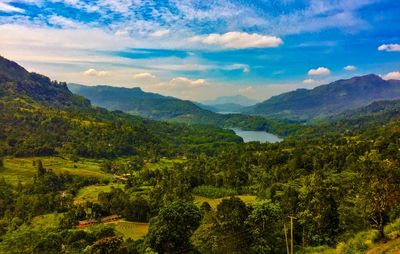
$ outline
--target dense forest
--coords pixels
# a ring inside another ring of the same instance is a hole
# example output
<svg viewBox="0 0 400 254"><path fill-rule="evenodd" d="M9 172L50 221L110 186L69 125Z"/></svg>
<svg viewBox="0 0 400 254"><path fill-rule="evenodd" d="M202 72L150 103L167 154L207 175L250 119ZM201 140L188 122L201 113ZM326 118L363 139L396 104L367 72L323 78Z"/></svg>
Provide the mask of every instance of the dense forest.
<svg viewBox="0 0 400 254"><path fill-rule="evenodd" d="M373 253L386 253L400 249L400 103L396 101L377 102L363 108L346 112L326 120L302 126L281 123L280 128L289 134L283 142L272 144L255 142L245 143L231 131L208 125L193 125L159 122L91 106L85 98L72 94L63 83L54 82L38 74L29 73L11 61L0 59L0 253L250 253L286 253L292 241L295 253L364 253L369 250ZM144 233L138 237L139 226L147 227ZM293 237L290 231L290 217L293 222ZM132 230L127 225L135 226Z"/></svg>

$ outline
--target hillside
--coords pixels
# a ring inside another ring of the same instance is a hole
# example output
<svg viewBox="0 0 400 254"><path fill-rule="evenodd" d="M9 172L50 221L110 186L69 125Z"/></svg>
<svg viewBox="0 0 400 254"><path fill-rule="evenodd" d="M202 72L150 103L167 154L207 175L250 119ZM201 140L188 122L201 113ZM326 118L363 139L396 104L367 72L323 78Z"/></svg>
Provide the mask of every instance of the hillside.
<svg viewBox="0 0 400 254"><path fill-rule="evenodd" d="M110 110L121 110L127 113L144 117L156 120L165 120L172 119L181 115L187 115L206 114L208 113L189 101L182 100L172 97L163 96L155 93L144 92L138 87L132 88L128 88L105 86L86 86L75 84L68 84L69 89L74 93L84 96L89 99L95 105L104 107Z"/></svg>
<svg viewBox="0 0 400 254"><path fill-rule="evenodd" d="M54 82L42 75L28 72L16 63L0 57L0 127L0 154L7 155L29 156L38 155L74 155L86 157L110 157L139 154L145 156L166 156L184 151L191 147L213 143L238 142L242 140L231 131L214 127L200 127L158 122L145 119L120 112L110 112L104 109L92 107L88 100L69 91L65 83Z"/></svg>
<svg viewBox="0 0 400 254"><path fill-rule="evenodd" d="M177 122L195 125L211 125L226 128L234 127L239 128L253 130L265 130L280 135L285 135L291 131L286 129L293 127L276 121L262 117L237 114L220 114L210 111L214 106L204 106L188 101L182 100L172 97L163 96L158 94L145 92L138 88L123 88L107 86L87 86L72 84L68 84L69 88L75 93L86 97L94 104L112 110L119 110L133 115L137 115L155 120L162 120L172 122Z"/></svg>
<svg viewBox="0 0 400 254"><path fill-rule="evenodd" d="M386 81L376 75L371 74L365 76L355 77L345 80L339 80L326 85L319 86L311 90L301 89L275 96L263 102L247 108L242 111L249 114L256 114L279 118L302 120L307 120L329 116L337 114L347 110L353 109L367 105L374 101L383 100L400 99L400 81L394 80Z"/></svg>

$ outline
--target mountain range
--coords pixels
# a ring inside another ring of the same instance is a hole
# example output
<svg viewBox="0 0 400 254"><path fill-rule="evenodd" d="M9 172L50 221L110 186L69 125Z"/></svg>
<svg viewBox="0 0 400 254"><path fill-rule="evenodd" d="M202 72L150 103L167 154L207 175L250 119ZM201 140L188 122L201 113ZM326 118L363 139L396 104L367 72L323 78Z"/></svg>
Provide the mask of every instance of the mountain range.
<svg viewBox="0 0 400 254"><path fill-rule="evenodd" d="M326 85L322 85L312 89L300 89L272 97L265 101L243 109L242 113L260 115L281 119L287 119L305 121L334 115L349 110L365 106L375 101L398 99L400 98L400 80L384 80L380 77L371 73L370 75L355 77L348 79L339 80Z"/></svg>
<svg viewBox="0 0 400 254"><path fill-rule="evenodd" d="M217 97L216 99L212 100L203 101L199 103L197 103L198 106L204 109L219 113L237 113L241 112L243 108L256 104L258 101L247 97L242 95L237 95L233 96L225 96Z"/></svg>
<svg viewBox="0 0 400 254"><path fill-rule="evenodd" d="M87 86L75 84L67 84L71 91L87 98L95 105L106 108L109 110L119 110L131 114L155 120L160 120L172 122L178 122L190 124L212 125L225 128L229 128L233 127L237 128L253 130L266 130L281 135L286 135L285 131L281 130L282 124L278 122L258 116L254 116L239 114L218 114L209 108L212 107L189 101L153 93L145 92L138 88L126 88L107 86L103 85L99 86Z"/></svg>
<svg viewBox="0 0 400 254"><path fill-rule="evenodd" d="M133 115L140 115L140 116L156 120L170 120L185 115L192 115L207 114L211 113L202 109L190 101L181 100L173 97L163 96L159 94L142 91L140 87L131 88L115 87L103 85L97 86L87 86L76 84L68 84L69 89L74 93L75 93L90 99L90 100L94 105L106 108L110 110L120 110Z"/></svg>

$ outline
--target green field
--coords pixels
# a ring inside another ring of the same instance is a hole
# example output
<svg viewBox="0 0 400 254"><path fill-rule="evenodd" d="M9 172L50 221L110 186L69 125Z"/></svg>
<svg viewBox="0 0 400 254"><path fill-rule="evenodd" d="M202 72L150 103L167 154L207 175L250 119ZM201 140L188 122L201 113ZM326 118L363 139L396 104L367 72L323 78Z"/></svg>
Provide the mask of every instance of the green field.
<svg viewBox="0 0 400 254"><path fill-rule="evenodd" d="M124 239L128 239L130 238L134 240L136 240L140 239L146 235L148 231L149 225L148 223L132 222L120 220L121 221L107 223L105 224L112 225L113 225L116 231L122 235Z"/></svg>
<svg viewBox="0 0 400 254"><path fill-rule="evenodd" d="M79 190L77 195L74 200L74 203L77 204L83 203L88 201L93 202L97 202L98 196L99 193L104 192L110 192L112 188L121 188L121 190L124 186L124 184L109 184L107 185L93 185L84 187Z"/></svg>
<svg viewBox="0 0 400 254"><path fill-rule="evenodd" d="M33 218L32 217L31 223L32 227L39 230L42 229L52 229L57 228L63 216L63 214L57 213L52 213L50 214L40 215Z"/></svg>
<svg viewBox="0 0 400 254"><path fill-rule="evenodd" d="M160 169L165 168L172 168L174 164L179 163L181 163L185 161L184 159L178 158L173 159L161 158L159 161L154 163L150 163L150 162L145 164L145 168L149 169L150 170Z"/></svg>
<svg viewBox="0 0 400 254"><path fill-rule="evenodd" d="M99 162L92 160L86 159L82 159L77 162L73 162L72 160L65 159L58 157L39 157L17 158L8 157L4 159L4 169L0 170L0 177L4 177L6 181L14 185L16 185L20 180L23 183L31 180L36 173L37 168L33 165L33 161L42 160L43 166L47 169L52 169L56 173L67 173L75 175L85 176L90 177L95 177L103 179L107 179L111 180L113 176L110 174L105 173L100 170Z"/></svg>
<svg viewBox="0 0 400 254"><path fill-rule="evenodd" d="M200 206L203 202L208 202L213 209L216 209L218 205L222 200L223 199L230 198L228 197L220 198L216 199L206 198L208 197L196 196L195 194L194 198L194 202L195 204ZM256 196L252 195L236 195L236 197L240 198L245 204L254 203L256 200Z"/></svg>

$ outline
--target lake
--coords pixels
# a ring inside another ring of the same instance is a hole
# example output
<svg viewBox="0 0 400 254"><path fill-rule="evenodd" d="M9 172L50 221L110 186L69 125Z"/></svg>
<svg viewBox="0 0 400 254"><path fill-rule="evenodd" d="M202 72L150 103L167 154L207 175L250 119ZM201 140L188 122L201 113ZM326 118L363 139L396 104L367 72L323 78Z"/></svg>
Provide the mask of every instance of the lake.
<svg viewBox="0 0 400 254"><path fill-rule="evenodd" d="M282 139L275 135L264 131L247 131L235 128L232 128L232 129L236 134L237 135L243 138L243 141L247 143L248 142L258 141L262 143L268 142L270 143L274 143L282 141Z"/></svg>

